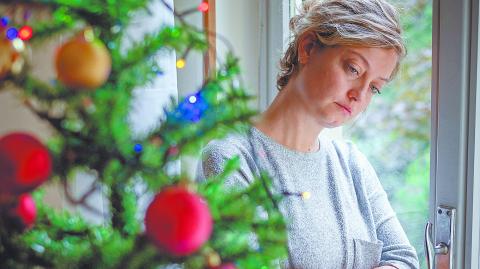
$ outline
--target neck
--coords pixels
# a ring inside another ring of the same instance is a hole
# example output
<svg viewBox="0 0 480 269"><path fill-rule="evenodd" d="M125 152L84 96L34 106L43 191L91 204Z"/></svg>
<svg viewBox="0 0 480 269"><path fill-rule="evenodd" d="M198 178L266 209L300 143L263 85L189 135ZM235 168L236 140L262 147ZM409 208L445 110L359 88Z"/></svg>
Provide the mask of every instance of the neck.
<svg viewBox="0 0 480 269"><path fill-rule="evenodd" d="M319 147L318 136L323 128L315 120L311 113L308 112L306 104L302 103L292 88L287 86L280 91L273 102L254 124L255 127L274 140L290 149L302 152L313 152L318 151Z"/></svg>

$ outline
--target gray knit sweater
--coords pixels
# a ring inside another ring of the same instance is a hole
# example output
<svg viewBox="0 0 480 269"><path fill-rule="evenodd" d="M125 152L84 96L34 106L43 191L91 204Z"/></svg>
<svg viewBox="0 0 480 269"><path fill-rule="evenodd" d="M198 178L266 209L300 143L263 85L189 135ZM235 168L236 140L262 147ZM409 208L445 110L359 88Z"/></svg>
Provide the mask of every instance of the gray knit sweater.
<svg viewBox="0 0 480 269"><path fill-rule="evenodd" d="M228 178L226 184L241 186L251 182L261 169L268 171L273 181L273 193L297 193L308 192L312 195L307 199L294 195L286 195L280 204L280 209L287 222L289 258L290 268L343 268L368 269L382 265L392 265L400 269L407 268L419 268L418 259L388 201L387 196L379 181L373 168L364 156L350 143L338 142L324 138L320 138L320 150L312 153L303 153L289 149L273 140L253 126L246 134L232 134L221 140L213 140L204 149L197 176L201 180L221 172L225 161L237 155L241 158L240 170Z"/></svg>

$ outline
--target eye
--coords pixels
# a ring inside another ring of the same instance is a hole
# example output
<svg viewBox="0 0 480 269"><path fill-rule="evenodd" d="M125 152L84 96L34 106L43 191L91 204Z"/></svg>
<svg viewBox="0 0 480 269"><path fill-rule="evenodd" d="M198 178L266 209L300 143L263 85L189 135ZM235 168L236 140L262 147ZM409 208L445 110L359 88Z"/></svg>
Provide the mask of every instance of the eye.
<svg viewBox="0 0 480 269"><path fill-rule="evenodd" d="M350 64L347 65L348 72L349 72L356 77L358 77L360 75L360 71L354 66Z"/></svg>
<svg viewBox="0 0 480 269"><path fill-rule="evenodd" d="M381 94L381 92L377 87L373 86L371 86L371 90L373 94Z"/></svg>

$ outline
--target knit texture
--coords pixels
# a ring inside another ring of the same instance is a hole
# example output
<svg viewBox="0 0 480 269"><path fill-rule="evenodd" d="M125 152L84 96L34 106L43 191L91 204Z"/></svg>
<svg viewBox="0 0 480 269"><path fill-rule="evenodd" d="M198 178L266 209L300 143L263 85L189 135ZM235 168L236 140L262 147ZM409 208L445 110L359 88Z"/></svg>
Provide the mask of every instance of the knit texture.
<svg viewBox="0 0 480 269"><path fill-rule="evenodd" d="M251 182L260 171L267 171L273 179L273 193L290 193L294 195L285 195L279 205L281 211L287 222L289 258L289 268L326 268L331 269L342 268L368 269L383 265L392 265L400 269L420 268L415 250L409 242L393 210L373 168L363 154L352 143L335 141L325 138L320 138L320 151L307 153L291 150L273 140L253 126L246 134L232 134L221 140L212 140L204 149L197 173L198 180L202 180L222 172L225 161L235 156L240 156L240 169L228 178L225 184L230 187L244 187ZM310 191L311 197L307 200L296 194Z"/></svg>

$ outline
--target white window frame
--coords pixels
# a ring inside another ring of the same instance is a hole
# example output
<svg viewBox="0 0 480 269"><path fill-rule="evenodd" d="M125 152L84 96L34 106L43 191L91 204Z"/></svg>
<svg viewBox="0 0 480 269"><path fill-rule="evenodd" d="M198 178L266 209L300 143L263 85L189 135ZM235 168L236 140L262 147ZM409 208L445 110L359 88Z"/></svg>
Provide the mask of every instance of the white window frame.
<svg viewBox="0 0 480 269"><path fill-rule="evenodd" d="M479 48L478 38L479 10L478 0L467 0L451 1L433 0L433 59L432 82L432 136L431 159L430 204L430 221L434 223L436 207L440 205L447 205L457 208L457 218L453 257L453 268L479 268L480 218L480 182L474 180L478 175L480 167L480 159L479 132L475 132L480 129L480 112L477 106L480 102L477 92L480 76L478 68L479 62L478 52Z"/></svg>
<svg viewBox="0 0 480 269"><path fill-rule="evenodd" d="M289 32L288 23L290 16L290 1L299 1L297 0L265 0L260 2L260 12L261 16L260 27L260 45L259 84L258 107L261 112L265 110L271 103L275 97L278 91L276 87L276 80L279 69L278 64L282 54L286 48Z"/></svg>

